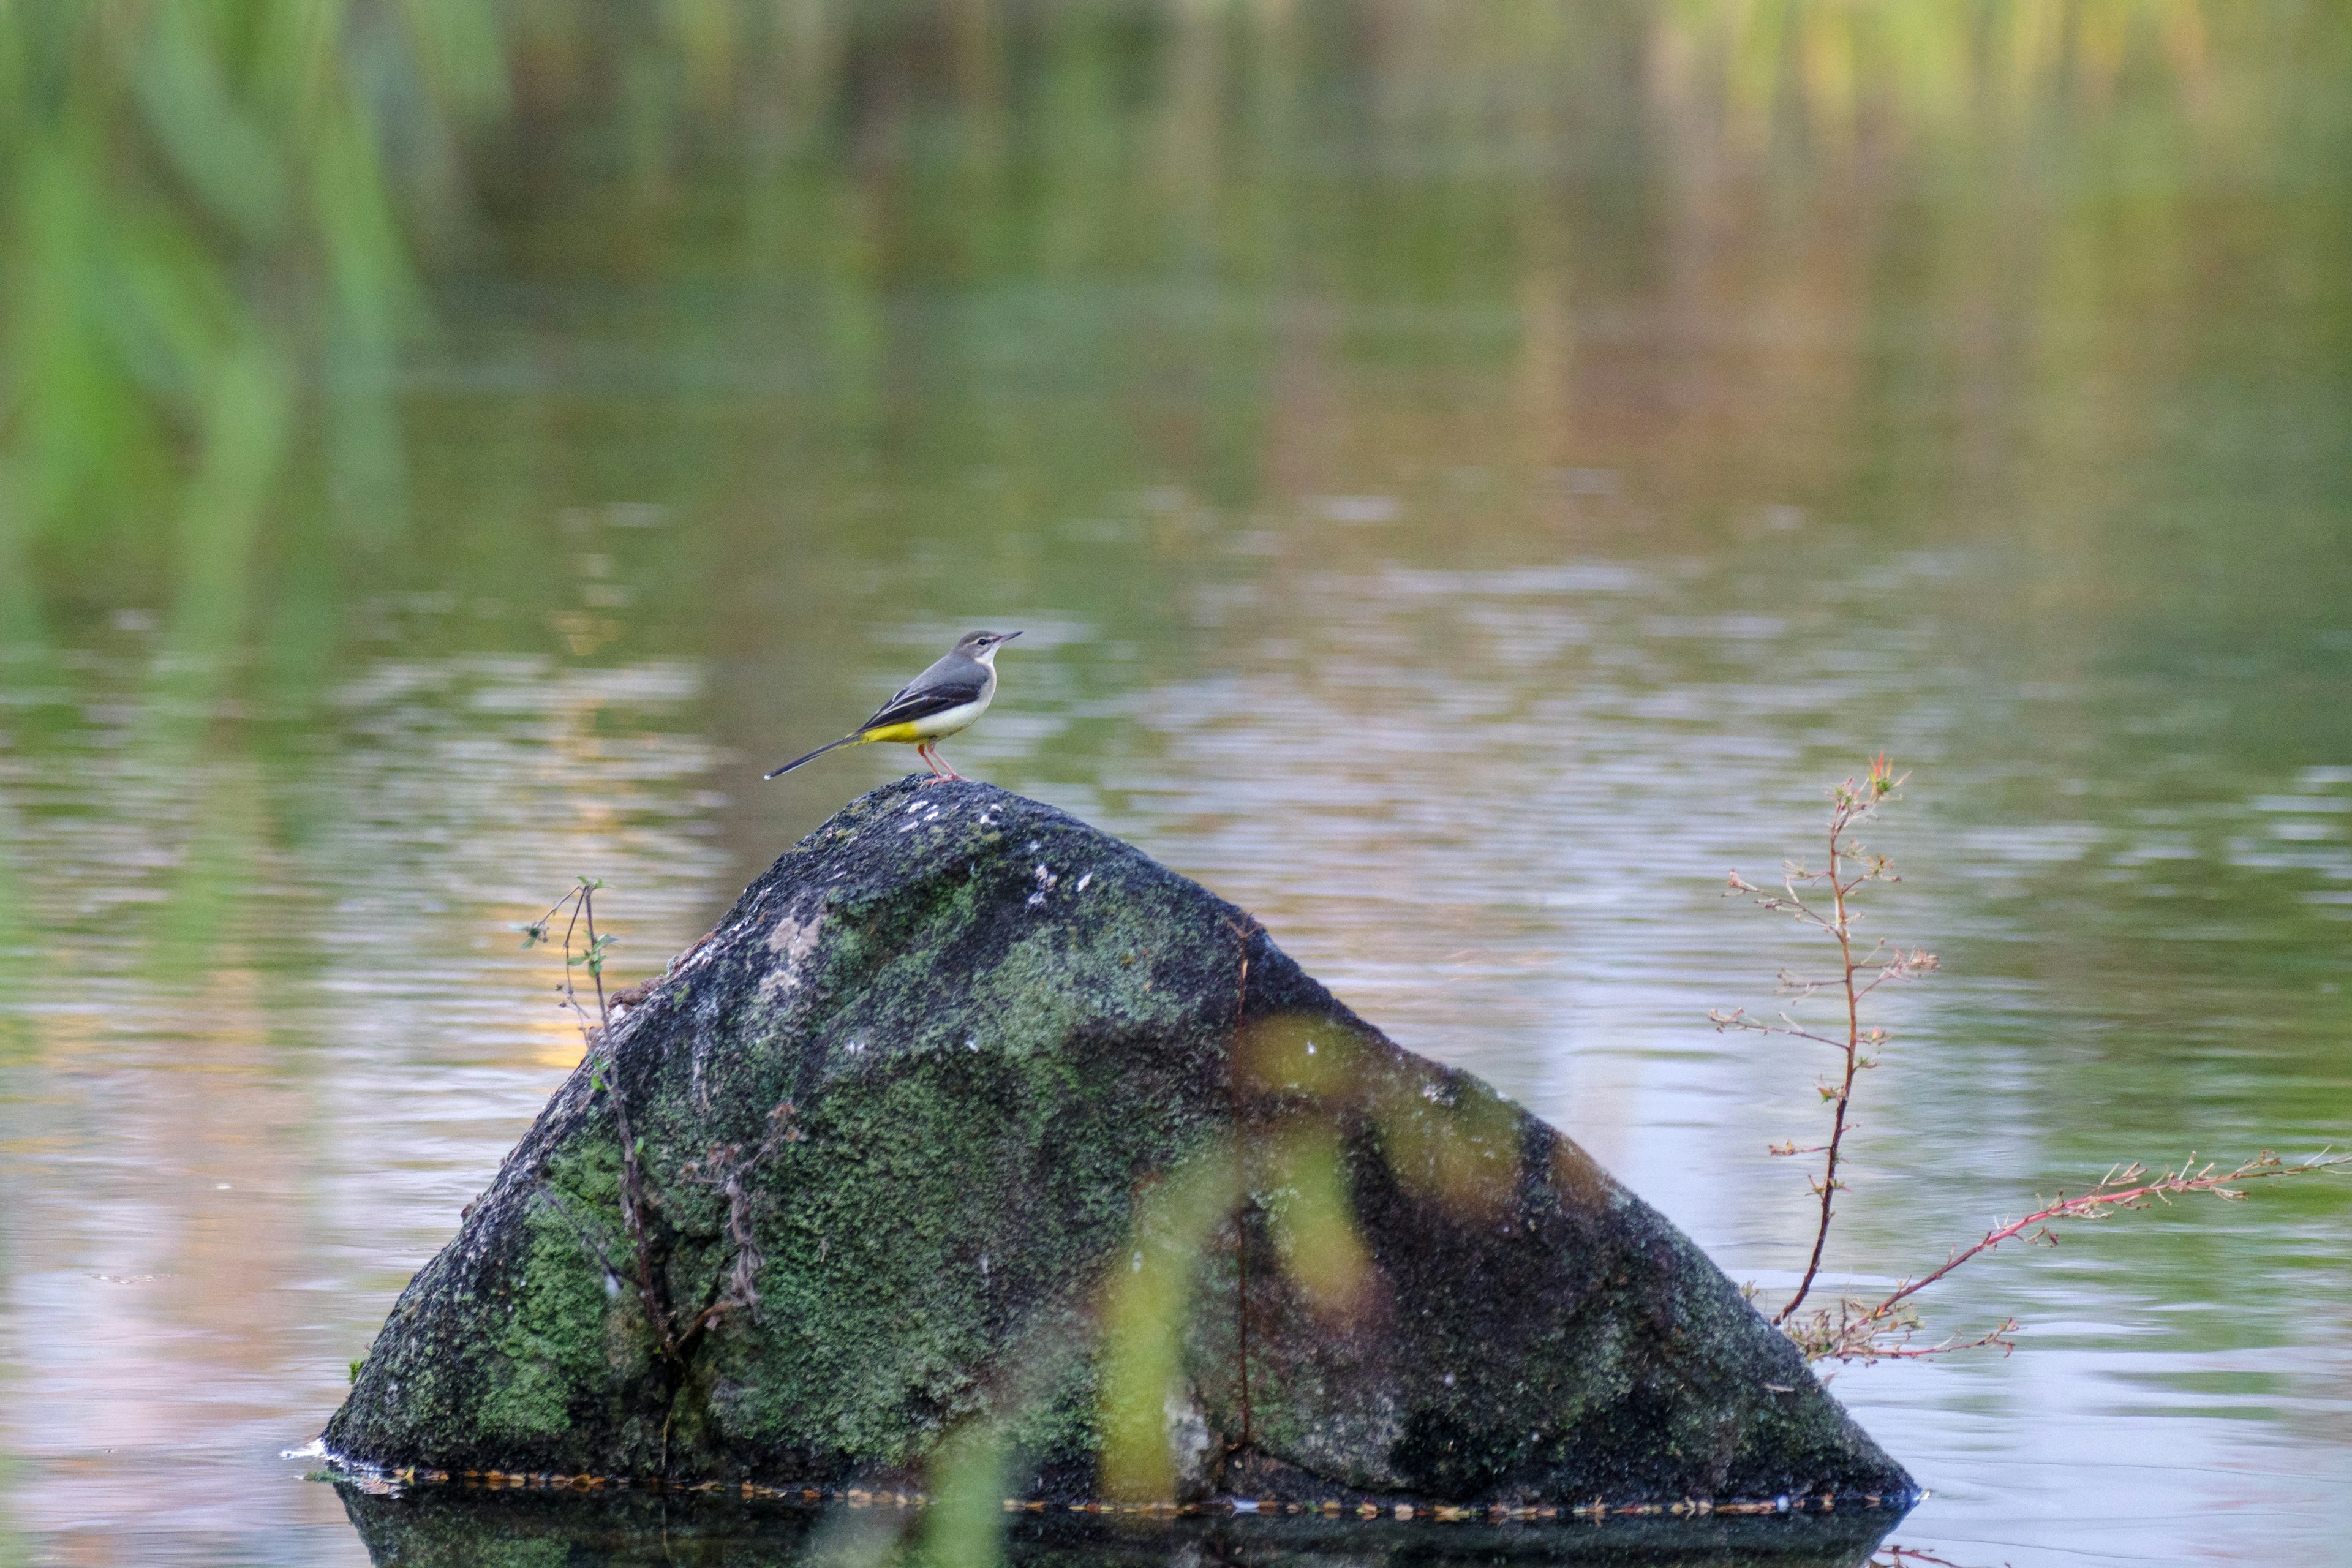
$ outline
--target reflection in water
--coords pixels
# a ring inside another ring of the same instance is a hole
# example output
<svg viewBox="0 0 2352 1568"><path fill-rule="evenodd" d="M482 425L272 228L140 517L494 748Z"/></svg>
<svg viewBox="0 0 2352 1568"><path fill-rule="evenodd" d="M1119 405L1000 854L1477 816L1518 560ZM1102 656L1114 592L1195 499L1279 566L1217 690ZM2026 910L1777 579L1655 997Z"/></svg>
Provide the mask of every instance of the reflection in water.
<svg viewBox="0 0 2352 1568"><path fill-rule="evenodd" d="M436 1247L578 1048L509 930L584 872L606 879L627 979L690 941L747 877L891 759L758 785L772 752L884 695L912 653L982 623L1026 626L1025 657L958 765L1074 808L1249 906L1304 963L1408 1045L1474 1069L1573 1134L1743 1277L1780 1283L1804 1237L1803 1192L1763 1148L1808 1126L1813 1064L1717 1040L1704 1013L1760 997L1782 953L1715 896L1722 871L1796 849L1825 779L1884 744L1916 772L1885 929L1943 955L1867 1100L1837 1268L1876 1280L2109 1162L2343 1142L2352 867L2352 29L2334 9L2091 0L1965 7L1416 5L849 5L17 7L0 12L6 420L0 426L0 1554L206 1563L362 1560L332 1495L265 1458L315 1431L398 1284ZM2315 1183L2231 1210L2150 1215L1955 1282L1930 1324L2024 1321L2013 1359L1844 1373L1836 1387L1937 1495L1905 1529L1958 1561L2326 1555L2352 1436L2352 1268L2343 1188Z"/></svg>
<svg viewBox="0 0 2352 1568"><path fill-rule="evenodd" d="M1783 1568L1853 1568L1866 1560L1885 1529L1884 1520L1810 1516L1771 1519L1504 1525L1271 1518L1171 1521L1023 1515L1007 1522L1001 1562L1015 1568L1153 1568L1171 1563L1243 1568L1371 1568L1407 1563L1431 1568L1516 1563L1705 1568L1765 1560ZM491 1494L435 1487L390 1496L342 1483L337 1488L374 1564L424 1568L502 1568L562 1560L626 1565L689 1563L728 1568L895 1568L900 1563L939 1565L955 1557L954 1550L923 1535L920 1514L912 1509L730 1501L702 1498L547 1496L520 1490Z"/></svg>

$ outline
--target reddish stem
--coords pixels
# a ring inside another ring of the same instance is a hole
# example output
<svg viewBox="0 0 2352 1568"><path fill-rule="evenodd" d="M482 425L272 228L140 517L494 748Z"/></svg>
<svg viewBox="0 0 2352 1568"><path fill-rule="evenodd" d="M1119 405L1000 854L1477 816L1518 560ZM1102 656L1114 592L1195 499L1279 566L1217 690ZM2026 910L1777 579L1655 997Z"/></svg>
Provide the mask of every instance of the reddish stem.
<svg viewBox="0 0 2352 1568"><path fill-rule="evenodd" d="M1853 886L1841 879L1842 837L1854 815L1852 803L1843 792L1832 817L1829 836L1827 878L1832 894L1834 918L1830 928L1841 949L1842 984L1848 1008L1848 1033L1843 1044L1843 1072L1835 1100L1832 1132L1826 1152L1817 1229L1808 1263L1796 1292L1771 1320L1777 1325L1785 1321L1805 1300L1819 1273L1832 1217L1839 1161L1859 1058L1859 994L1855 983L1856 967L1845 900Z"/></svg>
<svg viewBox="0 0 2352 1568"><path fill-rule="evenodd" d="M2255 1162L2226 1173L2205 1173L2191 1178L2186 1169L2130 1188L2096 1189L2074 1198L2064 1198L2015 1221L1992 1228L1979 1240L1951 1254L1943 1265L1916 1279L1903 1285L1867 1311L1868 1320L1882 1318L1906 1300L1928 1288L1968 1261L2053 1220L2094 1217L2111 1208L2135 1205L2148 1198L2228 1188L2231 1184L2330 1169L2341 1162L2332 1157L2295 1165Z"/></svg>

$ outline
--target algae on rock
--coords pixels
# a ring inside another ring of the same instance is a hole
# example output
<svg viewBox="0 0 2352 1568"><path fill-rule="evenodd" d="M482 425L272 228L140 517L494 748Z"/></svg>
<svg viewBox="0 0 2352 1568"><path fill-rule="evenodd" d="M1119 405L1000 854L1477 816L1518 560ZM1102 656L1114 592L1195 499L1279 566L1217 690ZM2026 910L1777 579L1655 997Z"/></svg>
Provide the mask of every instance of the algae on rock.
<svg viewBox="0 0 2352 1568"><path fill-rule="evenodd" d="M838 1484L856 1476L918 1482L950 1435L985 1433L1013 1491L1034 1496L1407 1495L1438 1500L1715 1499L1816 1492L1901 1500L1911 1482L1819 1386L1800 1357L1691 1243L1559 1134L1470 1077L1403 1051L1329 996L1238 910L1068 815L982 784L903 784L861 798L776 861L698 949L612 1027L606 1072L626 1101L647 1172L650 1260L663 1298L688 1317L719 1298L737 1254L724 1198L688 1171L715 1147L756 1144L783 1106L794 1130L751 1174L757 1310L730 1313L677 1363L659 1354L642 1305L605 1265L626 1257L611 1099L585 1063L560 1090L449 1245L404 1290L325 1438L348 1463Z"/></svg>

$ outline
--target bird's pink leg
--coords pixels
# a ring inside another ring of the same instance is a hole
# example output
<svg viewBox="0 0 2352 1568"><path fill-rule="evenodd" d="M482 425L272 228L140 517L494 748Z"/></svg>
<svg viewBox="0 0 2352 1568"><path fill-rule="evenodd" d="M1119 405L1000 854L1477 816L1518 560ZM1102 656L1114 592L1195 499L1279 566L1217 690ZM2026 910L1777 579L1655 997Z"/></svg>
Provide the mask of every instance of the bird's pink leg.
<svg viewBox="0 0 2352 1568"><path fill-rule="evenodd" d="M960 777L932 751L932 742L925 742L918 744L918 754L922 757L931 771L931 776L924 782L926 785Z"/></svg>

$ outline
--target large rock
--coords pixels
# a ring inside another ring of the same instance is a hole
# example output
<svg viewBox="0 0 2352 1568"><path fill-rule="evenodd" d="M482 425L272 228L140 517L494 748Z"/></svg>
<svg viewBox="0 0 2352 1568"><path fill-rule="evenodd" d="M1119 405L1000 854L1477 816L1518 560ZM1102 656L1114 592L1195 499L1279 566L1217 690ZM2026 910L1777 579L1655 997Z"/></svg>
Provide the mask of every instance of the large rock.
<svg viewBox="0 0 2352 1568"><path fill-rule="evenodd" d="M585 1063L559 1091L450 1243L404 1289L324 1439L345 1463L818 1484L935 1485L941 1453L961 1455L1010 1495L1411 1497L1437 1501L1909 1498L1912 1485L1696 1247L1561 1136L1475 1079L1399 1048L1306 976L1242 911L1068 815L981 784L898 784L860 799L779 859L696 951L612 1028L612 1068ZM613 1089L623 1094L643 1153L653 1300L677 1322L754 1289L673 1357L659 1351L623 1223Z"/></svg>

